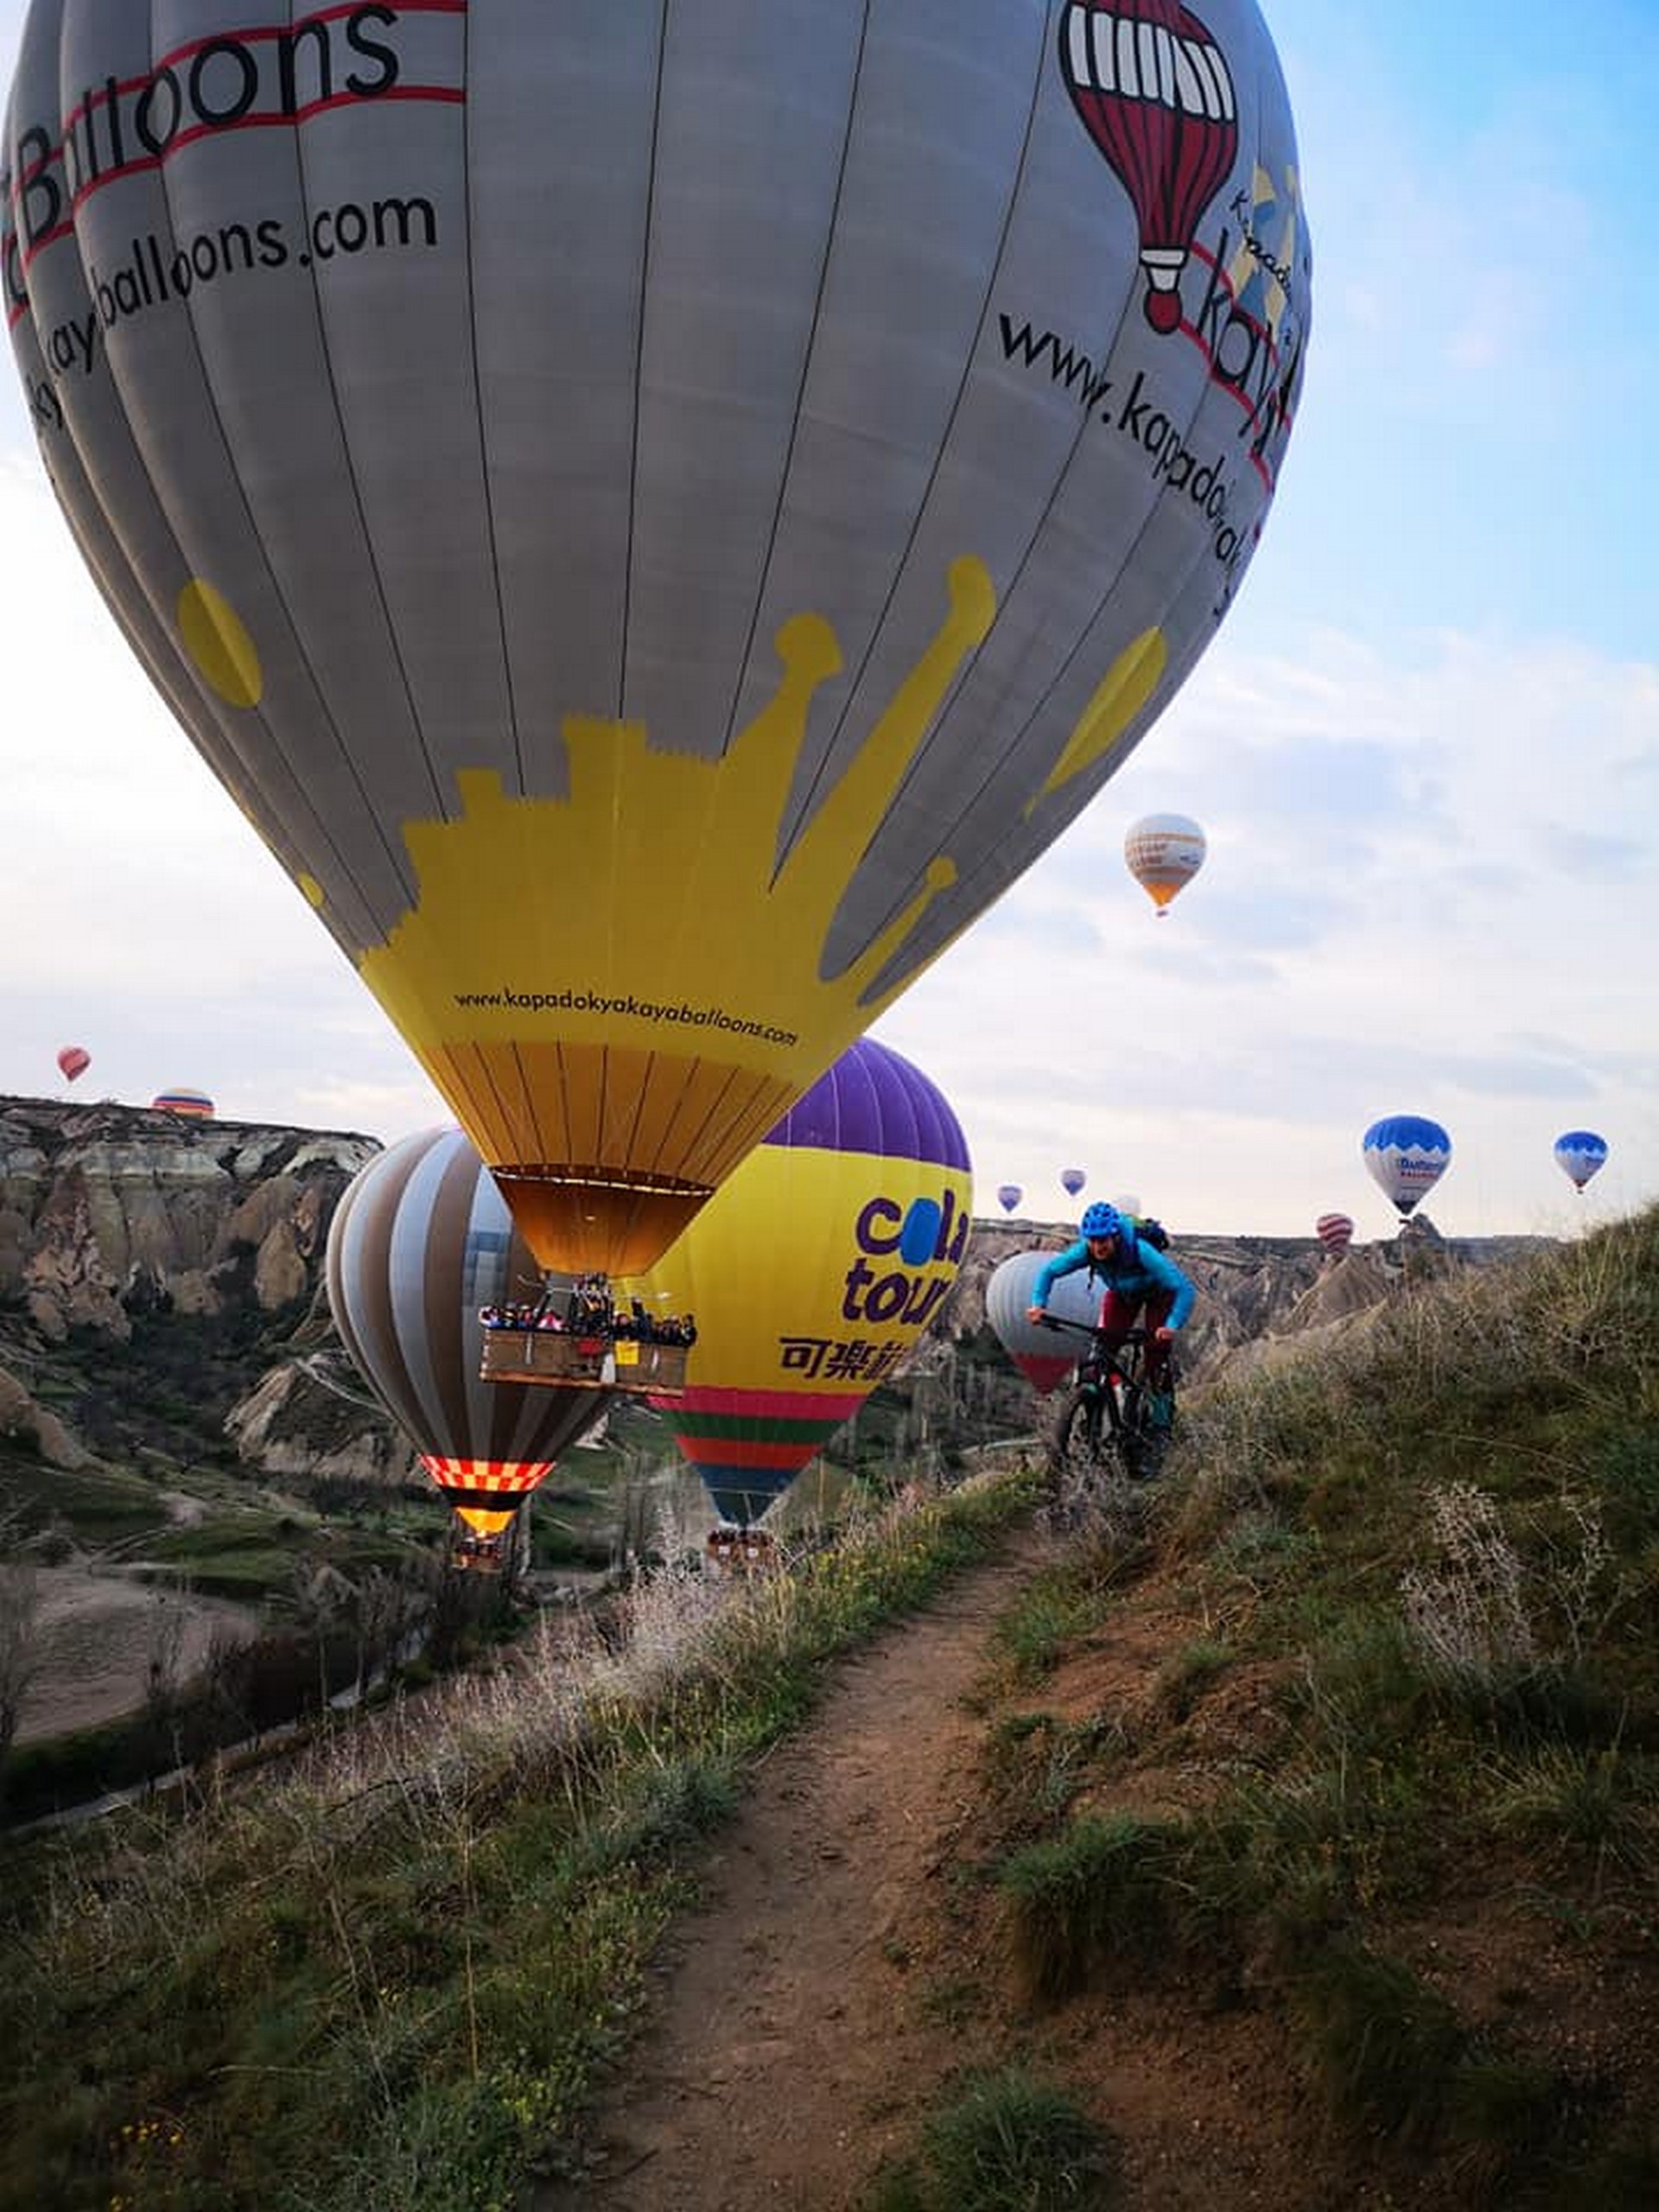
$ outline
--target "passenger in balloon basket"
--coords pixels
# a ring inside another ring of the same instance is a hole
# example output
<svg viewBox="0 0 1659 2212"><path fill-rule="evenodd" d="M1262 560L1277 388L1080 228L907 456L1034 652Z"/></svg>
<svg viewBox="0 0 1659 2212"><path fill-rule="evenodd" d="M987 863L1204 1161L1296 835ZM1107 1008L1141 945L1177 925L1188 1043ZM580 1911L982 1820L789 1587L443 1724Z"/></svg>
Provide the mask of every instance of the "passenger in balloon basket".
<svg viewBox="0 0 1659 2212"><path fill-rule="evenodd" d="M1042 1322L1049 1297L1058 1280L1086 1268L1091 1281L1103 1284L1103 1297L1097 1321L1110 1349L1116 1350L1141 1316L1147 1332L1147 1372L1150 1427L1157 1440L1160 1459L1173 1427L1174 1408L1171 1349L1196 1300L1195 1285L1150 1237L1151 1223L1137 1223L1108 1202L1095 1202L1083 1212L1079 1239L1046 1262L1036 1276L1027 1318L1034 1324Z"/></svg>
<svg viewBox="0 0 1659 2212"><path fill-rule="evenodd" d="M709 1562L728 1573L753 1573L763 1571L774 1563L775 1546L771 1534L756 1527L721 1524L711 1531L705 1542Z"/></svg>

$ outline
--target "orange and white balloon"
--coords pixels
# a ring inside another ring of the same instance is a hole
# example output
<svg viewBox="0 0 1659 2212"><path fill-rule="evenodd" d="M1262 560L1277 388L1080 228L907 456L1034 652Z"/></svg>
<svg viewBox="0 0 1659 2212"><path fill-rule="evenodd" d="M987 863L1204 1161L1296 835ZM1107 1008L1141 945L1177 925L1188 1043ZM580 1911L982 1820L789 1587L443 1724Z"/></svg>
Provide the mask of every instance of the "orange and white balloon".
<svg viewBox="0 0 1659 2212"><path fill-rule="evenodd" d="M1124 851L1128 870L1153 899L1160 917L1172 901L1203 866L1208 850L1205 832L1197 822L1179 814L1158 814L1146 817L1133 823L1125 836Z"/></svg>

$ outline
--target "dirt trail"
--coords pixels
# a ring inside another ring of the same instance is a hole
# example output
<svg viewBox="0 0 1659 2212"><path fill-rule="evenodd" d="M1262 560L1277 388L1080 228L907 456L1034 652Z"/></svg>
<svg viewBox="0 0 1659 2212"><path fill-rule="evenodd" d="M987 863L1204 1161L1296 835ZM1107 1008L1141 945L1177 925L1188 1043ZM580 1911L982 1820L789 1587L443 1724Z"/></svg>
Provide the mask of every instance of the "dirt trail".
<svg viewBox="0 0 1659 2212"><path fill-rule="evenodd" d="M1035 1539L1013 1539L1007 1555L959 1579L930 1608L846 1662L814 1723L773 1752L708 1869L706 1904L680 1927L656 2023L628 2060L598 2124L594 2177L584 2185L547 2184L535 2198L536 2212L749 2212L762 2206L834 2212L852 2205L882 2155L910 2147L918 2108L963 2052L957 2035L896 2002L919 1910L942 1891L952 1836L970 1818L982 1789L976 1772L983 1726L961 1703L986 1665L989 1630L1043 1555Z"/></svg>

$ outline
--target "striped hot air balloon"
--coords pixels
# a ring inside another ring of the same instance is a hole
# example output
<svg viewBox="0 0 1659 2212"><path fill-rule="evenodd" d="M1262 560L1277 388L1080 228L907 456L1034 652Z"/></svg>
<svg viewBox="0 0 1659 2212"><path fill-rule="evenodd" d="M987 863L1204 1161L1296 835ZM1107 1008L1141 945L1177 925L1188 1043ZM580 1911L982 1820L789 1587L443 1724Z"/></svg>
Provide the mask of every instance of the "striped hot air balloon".
<svg viewBox="0 0 1659 2212"><path fill-rule="evenodd" d="M871 1039L860 1039L790 1111L642 1283L645 1298L695 1315L697 1331L683 1396L660 1408L723 1521L747 1528L759 1519L881 1381L898 1370L953 1283L969 1234L973 1185L966 1143L954 1112L931 1082L903 1057Z"/></svg>
<svg viewBox="0 0 1659 2212"><path fill-rule="evenodd" d="M186 1117L212 1119L216 1109L213 1098L204 1091L187 1086L175 1086L158 1093L151 1101L151 1110L164 1110Z"/></svg>
<svg viewBox="0 0 1659 2212"><path fill-rule="evenodd" d="M1328 1212L1320 1215L1315 1224L1315 1231L1323 1247L1332 1254L1340 1254L1347 1250L1354 1236L1356 1225L1351 1217L1343 1212Z"/></svg>
<svg viewBox="0 0 1659 2212"><path fill-rule="evenodd" d="M483 1336L480 1309L516 1303L541 1291L542 1273L473 1144L459 1129L441 1128L409 1137L376 1157L352 1180L334 1212L327 1248L326 1284L335 1325L356 1366L415 1446L425 1468L482 1549L457 1554L467 1564L492 1565L512 1516L564 1452L594 1423L611 1400L605 1391L571 1386L484 1382L480 1376Z"/></svg>

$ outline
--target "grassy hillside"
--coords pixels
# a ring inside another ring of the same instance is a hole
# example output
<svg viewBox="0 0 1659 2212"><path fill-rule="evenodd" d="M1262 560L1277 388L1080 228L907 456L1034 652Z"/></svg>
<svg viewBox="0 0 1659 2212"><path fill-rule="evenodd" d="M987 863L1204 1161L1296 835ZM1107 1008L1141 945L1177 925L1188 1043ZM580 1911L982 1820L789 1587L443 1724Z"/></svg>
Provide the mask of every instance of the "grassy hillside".
<svg viewBox="0 0 1659 2212"><path fill-rule="evenodd" d="M1110 1498L1003 1622L986 1694L983 1800L948 1885L966 1956L1002 1962L957 1993L975 2066L872 2197L886 2212L1110 2204L1116 2183L1100 2056L1109 2021L1149 2002L1191 2013L1197 2044L1242 2020L1334 2177L1362 2174L1376 2204L1634 2212L1659 2200L1659 1214L1615 1228L1525 1268L1413 1287L1337 1350L1189 1408L1163 1484ZM338 1742L306 1775L200 1807L181 1830L138 1819L5 1859L0 2206L187 2207L505 2208L529 2162L578 2156L582 2107L639 2019L651 1950L760 1751L807 1713L828 1656L915 1602L1032 1502L1016 1480L870 1522L856 1538L747 1592L670 1570L635 1592L626 1632L603 1648L557 1641ZM1144 1666L1134 1695L1103 1662L1134 1636Z"/></svg>

